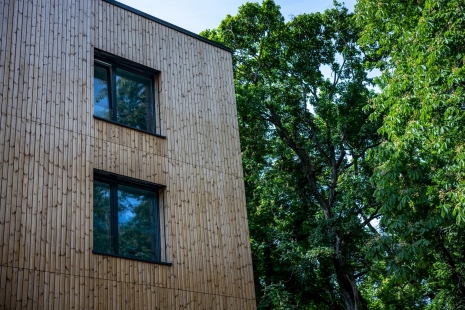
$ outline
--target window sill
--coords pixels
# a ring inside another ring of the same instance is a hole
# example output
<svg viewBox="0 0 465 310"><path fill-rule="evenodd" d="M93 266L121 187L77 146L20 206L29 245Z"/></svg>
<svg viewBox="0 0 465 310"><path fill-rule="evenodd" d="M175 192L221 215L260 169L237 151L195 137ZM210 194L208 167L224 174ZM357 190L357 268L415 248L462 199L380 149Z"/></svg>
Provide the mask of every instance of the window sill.
<svg viewBox="0 0 465 310"><path fill-rule="evenodd" d="M120 126L126 128L130 129L143 133L151 135L164 139L167 137L159 134L153 133L139 129L122 124L114 121L99 117L94 115L93 117L96 119L103 121Z"/></svg>
<svg viewBox="0 0 465 310"><path fill-rule="evenodd" d="M112 257L128 259L138 261L155 264L163 265L168 266L172 266L172 263L165 262L155 261L140 259L132 257L129 257L118 255L106 253L102 253L94 251L92 251L93 254L100 255L108 256Z"/></svg>

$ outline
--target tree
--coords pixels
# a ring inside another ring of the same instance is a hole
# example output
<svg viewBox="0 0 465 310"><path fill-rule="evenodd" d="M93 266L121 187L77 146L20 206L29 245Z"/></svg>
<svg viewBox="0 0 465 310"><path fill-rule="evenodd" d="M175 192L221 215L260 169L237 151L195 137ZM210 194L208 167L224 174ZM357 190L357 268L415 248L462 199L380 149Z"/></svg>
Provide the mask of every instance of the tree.
<svg viewBox="0 0 465 310"><path fill-rule="evenodd" d="M233 49L233 60L248 206L259 307L282 309L288 307L330 309L345 307L349 309L365 309L366 302L358 287L369 271L371 263L364 258L369 246L378 233L371 223L377 217L380 206L373 198L373 187L370 181L372 167L367 155L369 150L379 144L378 121L370 121L364 108L372 94L367 87L370 82L363 67L363 56L357 44L358 30L346 8L339 5L322 13L302 14L285 23L277 5L272 0L265 0L262 4L248 3L240 7L237 16L227 16L217 29L204 31L201 35L225 44ZM324 76L323 70L331 71L331 75Z"/></svg>
<svg viewBox="0 0 465 310"><path fill-rule="evenodd" d="M393 281L405 284L416 285L431 309L465 309L465 236L463 228L465 217L465 154L464 150L465 122L465 66L465 2L457 0L384 1L360 0L356 8L358 24L364 29L360 41L367 51L370 66L379 68L384 72L378 80L382 93L372 101L373 120L383 120L383 124L379 131L385 138L375 157L378 163L373 180L377 185L376 199L383 206L380 210L382 215L381 224L385 232L372 253L386 259Z"/></svg>

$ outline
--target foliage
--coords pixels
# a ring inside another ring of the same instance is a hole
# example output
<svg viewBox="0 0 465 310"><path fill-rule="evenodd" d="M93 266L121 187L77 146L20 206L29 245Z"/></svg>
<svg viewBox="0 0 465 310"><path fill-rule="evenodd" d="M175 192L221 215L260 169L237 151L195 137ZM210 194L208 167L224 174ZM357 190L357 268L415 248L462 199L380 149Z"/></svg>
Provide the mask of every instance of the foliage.
<svg viewBox="0 0 465 310"><path fill-rule="evenodd" d="M465 308L465 271L463 262L465 247L463 226L465 219L465 167L464 136L465 114L464 110L465 60L465 2L458 0L381 1L360 0L357 6L357 22L364 29L360 42L368 53L371 66L379 68L384 71L378 82L382 90L380 95L372 101L372 120L382 120L383 124L379 131L386 139L376 152L375 158L378 164L373 180L377 185L376 198L383 206L381 224L385 233L371 254L375 257L386 259L390 277L400 284L415 285L427 301L428 309L456 309Z"/></svg>
<svg viewBox="0 0 465 310"><path fill-rule="evenodd" d="M378 216L379 205L373 200L372 165L367 155L369 150L379 143L379 121L370 121L364 108L372 94L368 88L370 82L363 67L363 55L357 45L358 31L351 14L341 5L321 13L299 15L286 23L273 0L265 0L262 4L248 3L240 7L237 16L227 16L217 29L204 31L202 35L225 44L233 49L233 62L245 176L257 298L261 309L283 309L295 307L302 309L366 308L366 301L357 287L366 280L372 263L365 258L372 241L380 234L370 223Z"/></svg>
<svg viewBox="0 0 465 310"><path fill-rule="evenodd" d="M262 4L248 3L240 7L237 16L227 16L217 29L204 31L202 35L230 46L233 50L236 89L258 305L262 309L332 309L345 307L349 309L465 309L465 235L463 229L465 219L464 152L465 86L465 2L458 0L395 0L389 1L359 0L356 9L356 24L345 8L335 3L335 8L321 13L299 15L286 23L274 1L265 0ZM367 88L370 83L362 64L382 70L382 75L376 81L382 93L375 97Z"/></svg>

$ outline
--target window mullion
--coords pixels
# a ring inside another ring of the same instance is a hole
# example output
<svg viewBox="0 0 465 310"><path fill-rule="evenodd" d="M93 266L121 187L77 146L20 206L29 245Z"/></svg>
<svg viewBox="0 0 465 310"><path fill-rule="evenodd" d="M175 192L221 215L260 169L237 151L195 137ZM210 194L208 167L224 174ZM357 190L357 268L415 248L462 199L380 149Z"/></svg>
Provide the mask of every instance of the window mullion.
<svg viewBox="0 0 465 310"><path fill-rule="evenodd" d="M154 118L157 119L159 127L157 132L157 127L155 127L155 133L162 133L161 120L161 114L160 95L160 91L161 87L160 82L161 81L157 80L156 85L154 85L156 92L156 94L154 91L154 108L155 113ZM157 111L157 107L158 109L158 113L156 113ZM154 124L157 125L157 123Z"/></svg>
<svg viewBox="0 0 465 310"><path fill-rule="evenodd" d="M116 75L116 66L114 65L112 65L110 70L111 72L111 88L112 106L112 119L113 121L117 121L117 94Z"/></svg>
<svg viewBox="0 0 465 310"><path fill-rule="evenodd" d="M110 195L111 203L111 208L110 208L112 223L112 232L114 247L113 245L114 254L119 254L118 243L118 187L116 183L111 184L111 191Z"/></svg>
<svg viewBox="0 0 465 310"><path fill-rule="evenodd" d="M112 66L107 64L106 66L107 72L107 93L109 105L110 113L110 119L112 119L113 115L112 116L113 112L113 93L112 89L113 85L112 78Z"/></svg>
<svg viewBox="0 0 465 310"><path fill-rule="evenodd" d="M154 89L155 89L154 85L154 81L152 80L150 85L149 94L148 92L149 103L148 105L150 110L147 114L147 116L151 119L150 123L151 127L150 130L151 132L156 133L156 115L155 110L156 106L154 94Z"/></svg>
<svg viewBox="0 0 465 310"><path fill-rule="evenodd" d="M159 197L158 194L156 200L152 200L151 205L150 216L152 223L151 222L152 232L152 254L155 259L155 260L160 261L160 227L159 212L159 208L158 201Z"/></svg>

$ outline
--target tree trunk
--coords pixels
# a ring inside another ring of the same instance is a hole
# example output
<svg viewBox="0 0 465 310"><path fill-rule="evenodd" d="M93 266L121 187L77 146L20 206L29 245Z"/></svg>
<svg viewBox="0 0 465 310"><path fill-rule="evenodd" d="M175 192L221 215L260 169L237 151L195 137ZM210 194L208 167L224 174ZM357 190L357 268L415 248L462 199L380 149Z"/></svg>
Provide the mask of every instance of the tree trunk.
<svg viewBox="0 0 465 310"><path fill-rule="evenodd" d="M341 295L345 303L347 310L360 310L367 309L366 305L366 301L364 300L357 287L353 273L345 269L345 264L341 257L335 256L332 260L336 272L337 280L340 289Z"/></svg>

